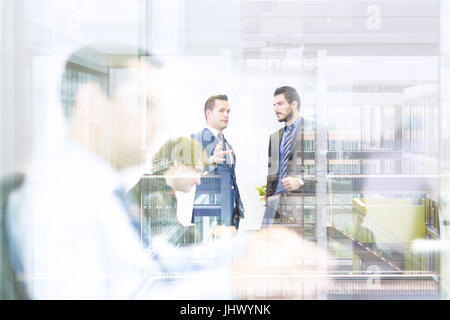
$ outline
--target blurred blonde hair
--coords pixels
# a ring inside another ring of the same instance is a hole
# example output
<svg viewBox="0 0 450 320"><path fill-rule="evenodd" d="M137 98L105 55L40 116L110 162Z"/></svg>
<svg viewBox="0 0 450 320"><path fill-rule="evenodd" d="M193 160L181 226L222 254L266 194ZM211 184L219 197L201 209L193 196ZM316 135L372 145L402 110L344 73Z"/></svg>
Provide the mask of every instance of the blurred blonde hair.
<svg viewBox="0 0 450 320"><path fill-rule="evenodd" d="M200 144L194 139L187 137L178 137L178 138L167 140L154 156L152 160L152 174L162 174L168 170L176 162L183 165L195 168L198 167L206 167L208 157Z"/></svg>

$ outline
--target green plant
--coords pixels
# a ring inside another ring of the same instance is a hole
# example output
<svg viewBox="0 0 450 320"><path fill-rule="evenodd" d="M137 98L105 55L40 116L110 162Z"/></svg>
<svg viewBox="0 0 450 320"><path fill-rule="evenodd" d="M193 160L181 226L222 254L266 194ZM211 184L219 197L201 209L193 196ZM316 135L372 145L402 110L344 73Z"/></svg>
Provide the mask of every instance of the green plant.
<svg viewBox="0 0 450 320"><path fill-rule="evenodd" d="M254 188L258 191L259 196L261 197L260 200L261 201L262 201L266 202L267 198L267 186L265 185L262 186Z"/></svg>

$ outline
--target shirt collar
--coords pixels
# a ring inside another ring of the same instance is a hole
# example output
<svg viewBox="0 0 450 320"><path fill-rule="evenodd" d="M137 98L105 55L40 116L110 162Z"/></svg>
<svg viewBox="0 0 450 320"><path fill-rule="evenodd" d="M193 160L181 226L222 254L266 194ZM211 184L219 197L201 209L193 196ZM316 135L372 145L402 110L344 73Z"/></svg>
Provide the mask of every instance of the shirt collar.
<svg viewBox="0 0 450 320"><path fill-rule="evenodd" d="M300 115L292 124L294 125L294 131L297 130L298 127L301 119ZM287 126L286 124L285 127L285 131L287 127Z"/></svg>
<svg viewBox="0 0 450 320"><path fill-rule="evenodd" d="M216 129L209 126L206 126L207 129L211 131L214 135L216 138L217 136L219 132L220 131Z"/></svg>

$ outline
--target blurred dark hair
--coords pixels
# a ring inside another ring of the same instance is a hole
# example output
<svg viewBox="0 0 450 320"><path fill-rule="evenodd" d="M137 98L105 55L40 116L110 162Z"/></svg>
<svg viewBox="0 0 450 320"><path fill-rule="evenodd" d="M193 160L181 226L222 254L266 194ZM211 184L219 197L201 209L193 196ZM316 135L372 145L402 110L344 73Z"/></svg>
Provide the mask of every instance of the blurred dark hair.
<svg viewBox="0 0 450 320"><path fill-rule="evenodd" d="M299 111L300 109L301 101L298 93L293 87L287 86L284 86L277 88L274 93L274 97L281 94L284 94L284 96L288 103L290 104L294 101L297 101L297 107Z"/></svg>

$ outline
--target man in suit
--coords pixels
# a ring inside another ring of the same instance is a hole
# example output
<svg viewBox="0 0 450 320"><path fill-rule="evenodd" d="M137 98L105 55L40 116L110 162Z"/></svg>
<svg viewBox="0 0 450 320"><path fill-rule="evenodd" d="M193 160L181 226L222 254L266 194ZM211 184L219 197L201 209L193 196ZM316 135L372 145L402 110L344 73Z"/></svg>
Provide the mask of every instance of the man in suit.
<svg viewBox="0 0 450 320"><path fill-rule="evenodd" d="M278 222L285 223L295 223L300 219L301 195L304 183L302 178L303 168L301 153L303 146L303 122L299 112L301 103L299 95L293 87L286 86L275 89L274 98L274 111L278 121L286 123L283 127L271 134L269 143L268 156L267 199L266 211L264 217L263 224L270 224Z"/></svg>
<svg viewBox="0 0 450 320"><path fill-rule="evenodd" d="M208 175L203 178L201 184L197 186L194 204L193 215L193 223L195 217L208 216L214 216L218 217L218 225L233 226L238 230L240 219L244 217L244 210L236 180L235 170L236 158L231 145L223 135L223 131L228 125L230 109L227 96L225 95L217 95L209 97L205 104L204 110L206 121L206 127L202 130L190 136L201 143L209 158ZM220 205L220 208L211 208L211 205ZM209 205L209 208L202 208L202 205Z"/></svg>

